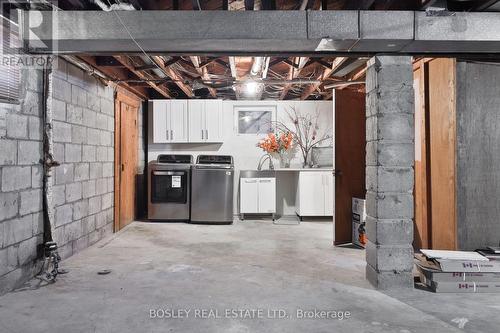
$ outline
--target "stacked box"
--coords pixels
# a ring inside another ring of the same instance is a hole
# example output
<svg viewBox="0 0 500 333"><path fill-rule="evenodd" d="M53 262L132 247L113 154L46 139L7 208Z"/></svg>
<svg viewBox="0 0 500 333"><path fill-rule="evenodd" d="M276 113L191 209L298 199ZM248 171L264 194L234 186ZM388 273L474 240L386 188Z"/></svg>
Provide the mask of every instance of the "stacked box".
<svg viewBox="0 0 500 333"><path fill-rule="evenodd" d="M352 243L357 246L364 248L366 244L366 205L364 199L356 198L352 197Z"/></svg>
<svg viewBox="0 0 500 333"><path fill-rule="evenodd" d="M500 292L500 260L485 258L487 260L467 260L427 258L424 254L415 254L415 264L420 277L421 282L437 293L487 293Z"/></svg>

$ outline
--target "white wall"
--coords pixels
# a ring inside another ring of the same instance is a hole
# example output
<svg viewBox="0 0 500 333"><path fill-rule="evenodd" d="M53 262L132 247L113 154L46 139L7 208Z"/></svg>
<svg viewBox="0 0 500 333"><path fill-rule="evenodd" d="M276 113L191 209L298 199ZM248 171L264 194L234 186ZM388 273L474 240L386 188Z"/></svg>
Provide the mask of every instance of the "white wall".
<svg viewBox="0 0 500 333"><path fill-rule="evenodd" d="M234 202L235 206L234 213L238 213L238 204L237 195L239 175L240 170L256 169L260 158L265 153L255 145L264 135L238 134L233 110L235 106L276 106L278 120L287 121L286 110L293 106L303 113L313 113L318 110L320 117L320 133L325 130L331 130L333 136L333 108L332 101L223 101L223 124L224 136L223 143L219 144L188 143L170 144L152 144L152 131L149 129L148 146L148 162L156 159L158 155L171 153L182 154L191 154L195 157L200 154L225 154L233 156L235 167L235 195ZM291 194L287 191L281 194L284 198L283 202L277 202L278 214L293 215L295 207L295 193ZM294 174L280 176L281 184L285 184L292 190L296 181ZM301 153L297 151L291 162L292 167L301 167L302 163ZM149 128L151 129L152 114L150 109ZM273 160L275 166L279 166L278 160ZM326 145L333 144L329 141Z"/></svg>

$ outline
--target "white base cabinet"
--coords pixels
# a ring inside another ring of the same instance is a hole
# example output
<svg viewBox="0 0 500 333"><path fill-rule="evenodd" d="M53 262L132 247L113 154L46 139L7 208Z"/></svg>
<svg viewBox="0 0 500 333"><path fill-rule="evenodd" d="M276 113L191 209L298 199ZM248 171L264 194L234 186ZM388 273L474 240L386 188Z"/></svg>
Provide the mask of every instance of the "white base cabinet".
<svg viewBox="0 0 500 333"><path fill-rule="evenodd" d="M240 178L240 214L273 214L273 219L276 212L276 178L268 177L270 178Z"/></svg>
<svg viewBox="0 0 500 333"><path fill-rule="evenodd" d="M333 175L331 171L303 171L299 173L299 178L296 197L296 212L299 217L308 216L333 216L333 190Z"/></svg>

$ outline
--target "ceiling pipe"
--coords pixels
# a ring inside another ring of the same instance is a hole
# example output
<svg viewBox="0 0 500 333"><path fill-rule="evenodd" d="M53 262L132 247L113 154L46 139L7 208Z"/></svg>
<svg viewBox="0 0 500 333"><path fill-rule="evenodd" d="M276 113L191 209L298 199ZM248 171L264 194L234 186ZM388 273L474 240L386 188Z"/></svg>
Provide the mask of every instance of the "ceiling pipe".
<svg viewBox="0 0 500 333"><path fill-rule="evenodd" d="M349 81L337 82L330 84L324 86L324 89L332 89L349 86L351 85L364 84L365 84L365 81L363 80L352 80L354 81Z"/></svg>

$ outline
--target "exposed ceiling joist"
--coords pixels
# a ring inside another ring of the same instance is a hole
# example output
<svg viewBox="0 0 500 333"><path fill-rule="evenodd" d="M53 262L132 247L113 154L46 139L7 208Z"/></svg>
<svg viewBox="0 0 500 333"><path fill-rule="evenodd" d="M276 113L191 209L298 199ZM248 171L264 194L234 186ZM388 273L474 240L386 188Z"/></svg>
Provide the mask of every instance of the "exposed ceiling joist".
<svg viewBox="0 0 500 333"><path fill-rule="evenodd" d="M335 58L332 65L330 69L326 69L315 79L320 80L324 80L331 76L336 70L336 69L344 63L349 58L345 57L339 57ZM305 88L301 96L301 100L305 100L306 99L317 89L318 89L321 84L322 83L317 83L309 85L306 89Z"/></svg>
<svg viewBox="0 0 500 333"><path fill-rule="evenodd" d="M151 70L157 68L157 66L153 64L145 64L147 65L143 65L135 67L135 70L138 71L142 71Z"/></svg>
<svg viewBox="0 0 500 333"><path fill-rule="evenodd" d="M208 71L206 67L200 68L200 60L198 56L191 56L190 59L194 66L196 70L200 75L202 79L207 81L210 80L210 75L209 77ZM212 97L217 98L217 93L216 89L212 88L208 88L209 91Z"/></svg>
<svg viewBox="0 0 500 333"><path fill-rule="evenodd" d="M120 80L128 78L128 69L125 68L125 66L121 67L102 67L97 65L95 57L81 55L77 58L86 63L90 66L97 69L109 77L115 80ZM125 82L121 82L117 84L133 93L143 99L149 99L149 94L148 90L144 87L135 87Z"/></svg>
<svg viewBox="0 0 500 333"><path fill-rule="evenodd" d="M164 71L169 78L173 80L182 91L190 98L194 96L194 95L190 86L185 83L183 77L176 71L171 68L166 66L166 63L162 57L158 56L151 56L152 60Z"/></svg>
<svg viewBox="0 0 500 333"><path fill-rule="evenodd" d="M349 77L349 81L356 81L360 79L366 75L367 66L365 65L353 72L351 76Z"/></svg>
<svg viewBox="0 0 500 333"><path fill-rule="evenodd" d="M111 56L96 56L95 59L97 66L110 67L122 67L124 66L113 57Z"/></svg>
<svg viewBox="0 0 500 333"><path fill-rule="evenodd" d="M294 58L293 59L293 63L297 64L298 67L296 69L293 65L289 67L289 71L287 77L290 81L300 76L300 74L305 67L305 65L308 61L308 57L296 57ZM283 89L280 95L281 100L285 99L288 93L292 86L292 84L286 84Z"/></svg>
<svg viewBox="0 0 500 333"><path fill-rule="evenodd" d="M141 79L146 80L152 79L149 77L144 72L140 71L136 71L134 66L129 62L126 56L115 56L116 59L121 63L131 72ZM148 85L165 97L168 98L172 98L172 96L170 92L167 88L162 85L157 84L151 81L146 81Z"/></svg>

